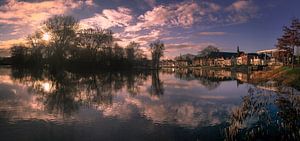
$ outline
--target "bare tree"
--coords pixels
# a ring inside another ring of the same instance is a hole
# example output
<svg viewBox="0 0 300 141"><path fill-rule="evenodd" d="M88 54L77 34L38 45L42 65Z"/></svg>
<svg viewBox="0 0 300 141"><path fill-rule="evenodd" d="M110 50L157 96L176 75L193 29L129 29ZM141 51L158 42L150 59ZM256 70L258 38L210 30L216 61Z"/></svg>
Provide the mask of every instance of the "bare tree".
<svg viewBox="0 0 300 141"><path fill-rule="evenodd" d="M210 45L208 46L202 50L197 53L201 56L206 56L210 54L212 52L219 52L220 51L217 47Z"/></svg>
<svg viewBox="0 0 300 141"><path fill-rule="evenodd" d="M56 58L60 60L65 58L68 54L67 49L76 45L76 32L78 31L79 25L77 20L73 17L71 16L57 15L55 16L50 18L44 22L44 24L43 28L44 32L51 34L51 45L49 46L53 47L53 51L52 53L56 56L53 58Z"/></svg>
<svg viewBox="0 0 300 141"><path fill-rule="evenodd" d="M153 42L150 45L151 52L152 58L152 67L156 69L160 68L159 67L159 63L160 59L164 54L164 52L165 48L164 43L159 40L157 40Z"/></svg>

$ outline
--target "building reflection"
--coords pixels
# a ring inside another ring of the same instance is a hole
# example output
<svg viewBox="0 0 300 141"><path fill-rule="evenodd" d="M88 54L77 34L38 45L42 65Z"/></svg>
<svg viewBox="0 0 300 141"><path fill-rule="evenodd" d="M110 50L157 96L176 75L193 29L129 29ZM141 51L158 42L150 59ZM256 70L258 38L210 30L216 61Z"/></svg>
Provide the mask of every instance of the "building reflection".
<svg viewBox="0 0 300 141"><path fill-rule="evenodd" d="M238 71L222 69L186 69L180 68L182 69L163 69L162 71L165 73L174 73L175 77L180 79L189 81L190 80L199 80L199 83L203 85L210 90L214 89L220 86L220 82L236 80L238 85L245 83L252 83L256 78L254 77L255 73L250 72L246 71Z"/></svg>

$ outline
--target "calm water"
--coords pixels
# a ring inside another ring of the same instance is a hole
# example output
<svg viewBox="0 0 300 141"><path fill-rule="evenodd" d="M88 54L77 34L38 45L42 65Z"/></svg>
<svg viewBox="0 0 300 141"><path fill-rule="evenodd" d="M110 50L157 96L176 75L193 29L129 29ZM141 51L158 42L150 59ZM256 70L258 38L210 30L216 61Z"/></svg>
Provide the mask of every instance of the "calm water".
<svg viewBox="0 0 300 141"><path fill-rule="evenodd" d="M265 140L269 139L280 140L297 140L300 136L300 99L299 92L290 88L281 87L273 82L259 83L255 82L255 74L247 74L221 70L217 71L211 70L165 70L158 72L85 72L53 71L14 69L1 67L0 72L0 141L13 140L41 140L45 141L72 140L165 140L255 140Z"/></svg>

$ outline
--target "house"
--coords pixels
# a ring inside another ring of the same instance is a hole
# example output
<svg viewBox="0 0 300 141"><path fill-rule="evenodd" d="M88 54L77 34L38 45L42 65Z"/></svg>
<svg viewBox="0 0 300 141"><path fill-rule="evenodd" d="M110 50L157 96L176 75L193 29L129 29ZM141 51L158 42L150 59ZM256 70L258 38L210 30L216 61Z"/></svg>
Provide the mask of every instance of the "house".
<svg viewBox="0 0 300 141"><path fill-rule="evenodd" d="M160 61L160 67L163 68L171 68L175 67L175 61L173 60L167 59L169 60L164 60Z"/></svg>
<svg viewBox="0 0 300 141"><path fill-rule="evenodd" d="M211 52L209 55L205 56L198 56L194 58L193 62L193 66L211 66L224 67L231 66L233 65L233 61L237 55L237 53L225 52Z"/></svg>
<svg viewBox="0 0 300 141"><path fill-rule="evenodd" d="M237 65L256 65L254 66L266 65L266 63L265 58L269 58L268 57L262 54L254 53L242 53L236 58L237 60Z"/></svg>
<svg viewBox="0 0 300 141"><path fill-rule="evenodd" d="M267 65L265 59L269 59L269 57L263 54L252 53L248 53L247 56L249 60L249 64L251 65L258 66L262 66Z"/></svg>
<svg viewBox="0 0 300 141"><path fill-rule="evenodd" d="M290 60L289 60L291 53L290 51L282 49L269 49L267 50L261 50L257 51L257 54L260 54L264 55L264 64L267 65L272 66L277 65L281 65L288 64Z"/></svg>
<svg viewBox="0 0 300 141"><path fill-rule="evenodd" d="M191 60L184 58L180 58L176 59L176 61L175 66L178 67L188 67L192 64L191 61Z"/></svg>
<svg viewBox="0 0 300 141"><path fill-rule="evenodd" d="M175 66L178 67L187 67L192 66L192 62L195 57L196 56L191 54L187 54L185 55L181 55L177 57L175 57L176 63L175 61Z"/></svg>
<svg viewBox="0 0 300 141"><path fill-rule="evenodd" d="M203 66L207 66L207 62L205 57L197 56L192 60L192 65L196 67Z"/></svg>

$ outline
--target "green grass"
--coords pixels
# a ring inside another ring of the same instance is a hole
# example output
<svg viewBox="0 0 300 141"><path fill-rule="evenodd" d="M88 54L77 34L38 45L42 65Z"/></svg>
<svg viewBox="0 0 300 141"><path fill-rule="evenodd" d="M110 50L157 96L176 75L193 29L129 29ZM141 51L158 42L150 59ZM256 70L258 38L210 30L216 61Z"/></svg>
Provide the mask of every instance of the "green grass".
<svg viewBox="0 0 300 141"><path fill-rule="evenodd" d="M300 67L294 68L294 69L290 67L284 67L283 66L282 71L286 72L284 73L280 76L284 79L283 82L284 83L296 88L296 89L300 90Z"/></svg>

